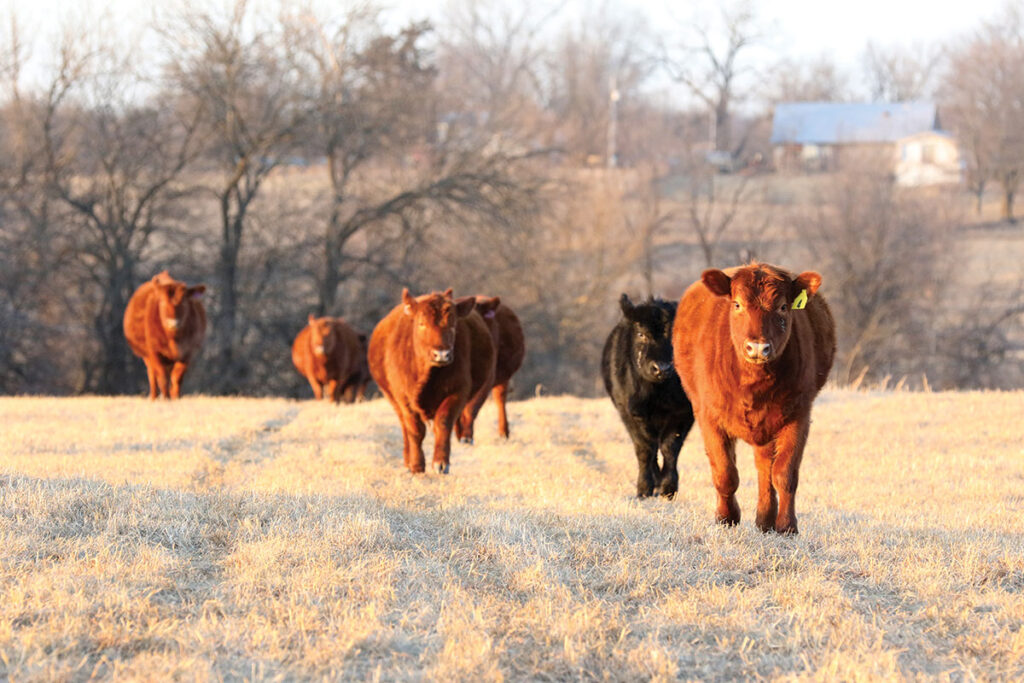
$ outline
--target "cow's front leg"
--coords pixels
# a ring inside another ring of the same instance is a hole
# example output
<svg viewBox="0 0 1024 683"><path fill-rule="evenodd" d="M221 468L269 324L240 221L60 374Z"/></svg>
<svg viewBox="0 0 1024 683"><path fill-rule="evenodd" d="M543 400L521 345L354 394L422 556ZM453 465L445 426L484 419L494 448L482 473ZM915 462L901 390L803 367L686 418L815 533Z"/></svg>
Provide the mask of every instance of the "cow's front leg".
<svg viewBox="0 0 1024 683"><path fill-rule="evenodd" d="M423 473L425 469L425 461L422 444L426 431L424 422L417 413L406 410L402 416L403 436L405 441L404 454L406 467L413 473Z"/></svg>
<svg viewBox="0 0 1024 683"><path fill-rule="evenodd" d="M327 384L325 392L332 402L336 404L340 403L341 393L339 383L337 379L330 379Z"/></svg>
<svg viewBox="0 0 1024 683"><path fill-rule="evenodd" d="M755 462L758 474L758 500L756 516L756 525L761 531L766 532L774 529L778 510L776 495L772 482L772 469L775 458L775 446L774 441L762 446L755 446L754 450Z"/></svg>
<svg viewBox="0 0 1024 683"><path fill-rule="evenodd" d="M170 373L170 398L177 399L180 397L180 393L181 383L188 366L187 363L181 362L175 362Z"/></svg>
<svg viewBox="0 0 1024 683"><path fill-rule="evenodd" d="M642 499L654 495L654 487L659 475L657 464L657 444L649 435L633 435L635 454L637 459L638 471L636 483L637 497Z"/></svg>
<svg viewBox="0 0 1024 683"><path fill-rule="evenodd" d="M772 468L772 483L778 495L778 513L775 523L775 532L795 535L798 531L795 509L795 498L803 452L809 432L810 416L807 415L784 426L775 437L775 458Z"/></svg>
<svg viewBox="0 0 1024 683"><path fill-rule="evenodd" d="M147 371L147 375L149 386L149 399L154 400L157 398L158 394L157 367L159 367L159 362L154 363L154 362L146 358L145 363Z"/></svg>
<svg viewBox="0 0 1024 683"><path fill-rule="evenodd" d="M661 435L660 449L662 456L662 465L659 478L654 493L670 499L673 498L678 489L678 482L677 459L686 434L680 430L671 428Z"/></svg>
<svg viewBox="0 0 1024 683"><path fill-rule="evenodd" d="M735 440L724 433L713 424L702 422L700 426L712 472L712 479L718 495L718 502L716 512L716 519L720 524L735 525L740 522L740 511L735 495L739 482L738 472L735 460Z"/></svg>
<svg viewBox="0 0 1024 683"><path fill-rule="evenodd" d="M148 362L151 367L156 380L159 396L164 397L168 397L168 388L167 369L163 362L160 358L155 358ZM155 396L151 394L151 398L155 398Z"/></svg>
<svg viewBox="0 0 1024 683"><path fill-rule="evenodd" d="M459 401L457 396L451 396L443 401L436 412L433 422L434 430L434 450L432 466L435 471L441 474L448 474L450 466L451 433L455 422L459 415Z"/></svg>
<svg viewBox="0 0 1024 683"><path fill-rule="evenodd" d="M308 381L312 389L314 396L316 400L321 400L323 396L322 386L312 373L306 375Z"/></svg>

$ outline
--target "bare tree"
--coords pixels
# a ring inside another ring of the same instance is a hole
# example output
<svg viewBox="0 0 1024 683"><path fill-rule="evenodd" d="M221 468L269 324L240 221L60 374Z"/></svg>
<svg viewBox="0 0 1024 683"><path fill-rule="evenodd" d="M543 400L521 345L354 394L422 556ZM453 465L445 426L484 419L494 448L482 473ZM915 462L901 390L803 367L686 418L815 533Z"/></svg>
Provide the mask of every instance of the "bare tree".
<svg viewBox="0 0 1024 683"><path fill-rule="evenodd" d="M276 21L264 21L242 0L236 1L227 17L205 12L187 13L167 31L170 54L168 72L188 107L202 114L208 130L207 151L209 161L220 176L207 187L219 206L220 237L216 271L211 341L214 362L208 365L218 370L210 388L221 393L236 391L247 370L245 355L239 353L247 322L241 317L240 260L244 244L248 214L266 179L286 158L293 145L295 134L309 112L299 101L295 75L281 51L282 42Z"/></svg>
<svg viewBox="0 0 1024 683"><path fill-rule="evenodd" d="M944 111L948 121L966 151L968 163L968 179L978 198L979 207L986 183L991 180L1000 184L1003 196L1002 218L1014 222L1014 204L1024 167L1024 79L1024 19L1017 5L1009 5L999 20L987 23L966 42L952 50L949 70L943 84Z"/></svg>
<svg viewBox="0 0 1024 683"><path fill-rule="evenodd" d="M784 102L840 102L850 99L848 77L828 55L821 55L809 61L795 61L789 58L779 61L769 71L769 76L763 87L763 98L773 104Z"/></svg>
<svg viewBox="0 0 1024 683"><path fill-rule="evenodd" d="M919 44L909 48L897 46L884 47L869 40L863 54L863 65L872 101L900 102L924 99L931 97L935 89L937 76L942 60L942 51L938 46Z"/></svg>
<svg viewBox="0 0 1024 683"><path fill-rule="evenodd" d="M82 289L97 294L79 303L79 309L90 310L98 351L84 356L84 389L100 393L121 393L132 389L133 366L122 328L123 313L140 277L137 271L155 231L166 225L182 192L178 182L186 166L196 153L196 118L183 117L171 105L151 106L133 100L134 84L144 80L134 67L140 59L130 52L118 54L111 48L92 46L82 39L82 33L68 33L61 46L56 70L43 99L38 117L42 188L63 212L63 220L72 230L69 247L76 253L74 261L83 276Z"/></svg>
<svg viewBox="0 0 1024 683"><path fill-rule="evenodd" d="M738 82L752 68L743 61L753 46L764 40L752 0L738 0L723 5L719 8L718 27L705 22L695 22L690 29L692 37L682 44L682 56L665 61L673 77L687 87L691 93L710 109L714 126L714 149L736 155L741 151L732 139L731 116L736 99Z"/></svg>
<svg viewBox="0 0 1024 683"><path fill-rule="evenodd" d="M544 35L552 21L560 14L564 3L505 3L498 0L457 0L449 4L439 24L438 67L438 90L445 94L439 112L443 127L462 128L468 123L485 126L495 134L519 144L529 144L533 135L543 138L548 121L542 117L540 104L544 90L542 67L546 50ZM543 145L551 145L551 139L544 139Z"/></svg>
<svg viewBox="0 0 1024 683"><path fill-rule="evenodd" d="M556 138L574 162L615 166L626 150L625 162L637 161L628 155L629 150L622 142L631 134L635 137L634 119L643 114L639 106L640 90L656 67L656 60L650 49L655 40L645 20L638 14L615 15L604 8L582 17L578 27L564 29L546 61L544 105L551 116L551 127Z"/></svg>
<svg viewBox="0 0 1024 683"><path fill-rule="evenodd" d="M942 319L952 271L952 239L956 216L948 204L935 198L897 189L885 168L868 165L836 173L820 198L817 209L796 222L798 236L820 268L827 284L826 294L836 318L839 346L835 371L840 382L848 383L865 376L879 379L886 376L925 373L938 354L937 321Z"/></svg>

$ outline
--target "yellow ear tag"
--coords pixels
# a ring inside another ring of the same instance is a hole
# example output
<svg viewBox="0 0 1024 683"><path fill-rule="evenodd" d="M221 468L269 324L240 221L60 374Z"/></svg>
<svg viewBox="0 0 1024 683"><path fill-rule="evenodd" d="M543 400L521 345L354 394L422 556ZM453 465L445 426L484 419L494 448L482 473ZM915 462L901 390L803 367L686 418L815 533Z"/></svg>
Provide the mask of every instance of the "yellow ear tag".
<svg viewBox="0 0 1024 683"><path fill-rule="evenodd" d="M794 310L800 310L805 308L808 300L807 290L805 289L800 292L800 293L795 299L792 304L791 308Z"/></svg>

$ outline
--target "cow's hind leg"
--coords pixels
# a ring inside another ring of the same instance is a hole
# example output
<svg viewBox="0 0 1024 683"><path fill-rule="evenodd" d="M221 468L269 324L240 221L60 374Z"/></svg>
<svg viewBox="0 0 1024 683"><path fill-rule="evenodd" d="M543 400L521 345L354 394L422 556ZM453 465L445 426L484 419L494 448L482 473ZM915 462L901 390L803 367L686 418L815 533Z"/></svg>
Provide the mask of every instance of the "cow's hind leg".
<svg viewBox="0 0 1024 683"><path fill-rule="evenodd" d="M671 428L661 435L660 449L662 457L662 464L657 483L654 489L654 494L663 496L669 499L673 498L678 489L678 482L677 459L685 437L685 433Z"/></svg>
<svg viewBox="0 0 1024 683"><path fill-rule="evenodd" d="M336 404L340 403L341 397L341 386L337 379L331 379L328 381L326 393L332 402Z"/></svg>
<svg viewBox="0 0 1024 683"><path fill-rule="evenodd" d="M772 484L772 468L775 458L775 446L773 442L763 446L754 447L755 462L758 474L758 500L755 525L762 531L766 532L772 530L775 525L778 509L776 494Z"/></svg>
<svg viewBox="0 0 1024 683"><path fill-rule="evenodd" d="M498 419L498 427L499 435L504 438L509 438L510 433L506 409L506 405L509 383L504 383L495 385L492 392L495 403L497 407Z"/></svg>
<svg viewBox="0 0 1024 683"><path fill-rule="evenodd" d="M735 498L735 493L738 487L739 481L735 455L735 440L724 434L712 424L701 424L701 431L704 438L705 448L712 471L712 479L718 495L718 502L716 510L716 518L718 522L728 525L737 525L740 521L740 509Z"/></svg>
<svg viewBox="0 0 1024 683"><path fill-rule="evenodd" d="M472 444L474 441L474 429L475 421L491 390L485 385L467 403L455 424L456 437L462 442Z"/></svg>

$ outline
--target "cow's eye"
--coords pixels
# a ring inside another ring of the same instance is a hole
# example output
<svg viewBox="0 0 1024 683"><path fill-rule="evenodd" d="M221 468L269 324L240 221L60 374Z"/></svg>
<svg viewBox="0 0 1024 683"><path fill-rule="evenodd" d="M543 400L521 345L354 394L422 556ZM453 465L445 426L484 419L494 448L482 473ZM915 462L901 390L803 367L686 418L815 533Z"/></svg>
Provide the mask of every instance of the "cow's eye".
<svg viewBox="0 0 1024 683"><path fill-rule="evenodd" d="M786 303L782 303L779 308L778 310L781 312L785 312L788 310L788 306Z"/></svg>
<svg viewBox="0 0 1024 683"><path fill-rule="evenodd" d="M742 308L741 304L738 300L733 302L733 309L737 311L738 311Z"/></svg>

